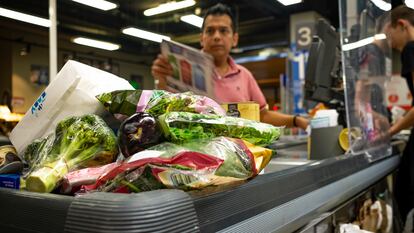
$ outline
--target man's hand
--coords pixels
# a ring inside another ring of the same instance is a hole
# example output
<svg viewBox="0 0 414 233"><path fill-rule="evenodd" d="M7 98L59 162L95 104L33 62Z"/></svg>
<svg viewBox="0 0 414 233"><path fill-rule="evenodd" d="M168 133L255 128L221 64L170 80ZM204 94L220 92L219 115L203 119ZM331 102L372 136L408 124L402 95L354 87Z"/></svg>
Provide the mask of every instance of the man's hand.
<svg viewBox="0 0 414 233"><path fill-rule="evenodd" d="M165 89L166 87L166 80L167 76L172 76L173 74L173 70L167 59L167 58L160 54L158 56L154 61L151 68L151 73L156 80L158 80L158 88L161 89Z"/></svg>

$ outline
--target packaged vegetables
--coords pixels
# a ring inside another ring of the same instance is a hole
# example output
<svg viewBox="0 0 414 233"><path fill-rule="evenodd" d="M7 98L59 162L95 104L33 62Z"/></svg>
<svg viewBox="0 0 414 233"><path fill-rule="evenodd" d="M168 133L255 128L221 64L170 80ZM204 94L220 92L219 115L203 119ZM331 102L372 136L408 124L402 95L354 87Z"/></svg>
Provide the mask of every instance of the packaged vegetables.
<svg viewBox="0 0 414 233"><path fill-rule="evenodd" d="M165 142L138 153L129 158L127 161L101 176L94 185L87 185L82 188L84 192L95 190L113 192L137 192L146 191L163 188L178 188L186 190L197 189L212 185L218 185L236 181L245 180L254 176L265 166L262 162L268 163L272 154L271 150L263 148L257 156L267 158L258 160L258 164L256 164L255 155L250 151L248 145L253 146L241 140L223 137L217 137L212 139L206 139L194 141L181 145Z"/></svg>
<svg viewBox="0 0 414 233"><path fill-rule="evenodd" d="M156 117L167 112L179 111L186 112L190 112L208 114L225 115L225 111L221 107L221 106L211 99L207 97L196 95L190 92L180 93L172 93L161 90L121 90L102 94L97 96L97 98L105 107L111 113L117 118L122 120L131 115L137 112L146 112Z"/></svg>
<svg viewBox="0 0 414 233"><path fill-rule="evenodd" d="M26 179L26 187L29 191L44 192L51 192L68 172L77 168L97 166L113 162L118 154L118 147L116 137L112 131L100 117L92 114L88 114L80 117L75 116L67 118L59 122L53 135L50 135L43 139L37 140L28 146L24 156L27 162L32 168Z"/></svg>
<svg viewBox="0 0 414 233"><path fill-rule="evenodd" d="M99 177L105 173L118 166L118 163L114 162L114 163L107 164L99 167L84 168L82 169L73 171L64 176L61 186L60 192L64 194L72 194L78 191L82 185L85 185L94 184Z"/></svg>
<svg viewBox="0 0 414 233"><path fill-rule="evenodd" d="M43 192L52 192L60 185L60 192L67 194L101 191L126 193L146 191L165 188L177 188L185 190L199 189L207 186L227 184L252 178L260 172L270 161L274 151L261 147L268 145L280 137L280 129L270 125L251 120L226 116L224 110L214 101L206 97L195 95L189 92L177 94L159 90L150 91L144 90L122 90L102 94L97 97L104 107L118 119L123 121L120 126L116 137L113 132L100 117L90 114L78 117L70 117L59 122L54 132L47 136L36 140L26 147L22 160L30 170L24 175L26 189L30 191ZM124 161L114 162L118 154L118 148L122 152Z"/></svg>
<svg viewBox="0 0 414 233"><path fill-rule="evenodd" d="M160 116L159 119L160 123L165 135L171 142L181 143L188 142L195 139L211 138L219 136L225 136L229 137L240 138L256 145L268 145L280 137L280 129L271 125L241 118L217 116L218 115L208 115L183 112L171 112Z"/></svg>

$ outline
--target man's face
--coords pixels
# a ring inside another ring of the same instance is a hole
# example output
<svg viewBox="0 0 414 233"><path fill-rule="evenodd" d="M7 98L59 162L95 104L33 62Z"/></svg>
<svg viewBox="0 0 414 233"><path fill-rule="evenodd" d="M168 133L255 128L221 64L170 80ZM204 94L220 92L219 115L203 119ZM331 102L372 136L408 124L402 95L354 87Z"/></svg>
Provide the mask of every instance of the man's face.
<svg viewBox="0 0 414 233"><path fill-rule="evenodd" d="M390 26L388 30L388 33L392 48L399 48L401 43L402 43L402 38L403 33L401 33L401 27L397 25L398 26L394 27Z"/></svg>
<svg viewBox="0 0 414 233"><path fill-rule="evenodd" d="M406 30L404 30L404 23L399 23L395 25L391 25L391 24L387 27L386 32L387 38L391 47L396 49L401 50L403 47L405 43L406 34Z"/></svg>
<svg viewBox="0 0 414 233"><path fill-rule="evenodd" d="M215 59L219 59L226 58L229 54L232 47L237 46L238 38L238 34L233 32L232 27L231 28L232 23L231 18L227 15L210 15L205 18L203 33L202 31L200 41L202 47L204 51L212 55Z"/></svg>

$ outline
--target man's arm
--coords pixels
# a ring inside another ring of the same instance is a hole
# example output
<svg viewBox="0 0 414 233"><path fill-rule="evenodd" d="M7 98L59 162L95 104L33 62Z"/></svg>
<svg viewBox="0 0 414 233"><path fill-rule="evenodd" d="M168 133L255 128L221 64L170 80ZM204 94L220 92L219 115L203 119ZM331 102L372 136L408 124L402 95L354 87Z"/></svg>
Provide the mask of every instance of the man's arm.
<svg viewBox="0 0 414 233"><path fill-rule="evenodd" d="M294 127L294 116L281 113L274 111L272 111L265 109L260 112L260 116L261 122L267 123L272 125L279 126ZM295 119L297 127L299 127L305 130L310 122L308 120L302 117L296 117L296 119Z"/></svg>
<svg viewBox="0 0 414 233"><path fill-rule="evenodd" d="M401 131L402 130L414 125L414 108L411 108L402 119L398 120L395 124L390 127L389 132L392 136L393 135Z"/></svg>
<svg viewBox="0 0 414 233"><path fill-rule="evenodd" d="M166 80L167 76L172 76L173 72L173 70L171 66L166 58L160 54L159 54L157 58L154 61L151 68L151 73L156 80L158 80L157 88L160 89L166 89Z"/></svg>
<svg viewBox="0 0 414 233"><path fill-rule="evenodd" d="M390 127L389 131L388 131L391 136L401 131L402 130L414 125L414 108L412 107L406 114L402 119L398 120L395 124ZM414 72L412 72L412 77L414 83Z"/></svg>

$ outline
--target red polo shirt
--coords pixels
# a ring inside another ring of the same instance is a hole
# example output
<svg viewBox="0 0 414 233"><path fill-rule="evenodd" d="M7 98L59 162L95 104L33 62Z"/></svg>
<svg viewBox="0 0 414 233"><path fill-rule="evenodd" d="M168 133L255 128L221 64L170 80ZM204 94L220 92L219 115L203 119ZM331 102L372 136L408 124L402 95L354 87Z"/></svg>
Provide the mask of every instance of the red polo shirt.
<svg viewBox="0 0 414 233"><path fill-rule="evenodd" d="M235 63L233 59L229 57L228 61L230 68L228 72L224 76L220 76L217 72L214 79L214 85L216 97L216 101L220 103L237 102L244 102L253 101L259 104L261 111L265 108L267 104L264 96L256 81L251 72L242 66Z"/></svg>

